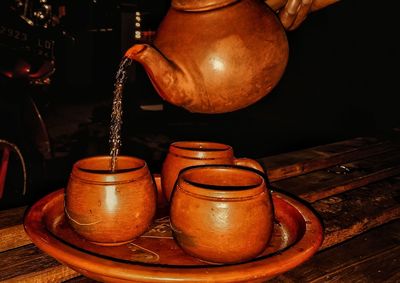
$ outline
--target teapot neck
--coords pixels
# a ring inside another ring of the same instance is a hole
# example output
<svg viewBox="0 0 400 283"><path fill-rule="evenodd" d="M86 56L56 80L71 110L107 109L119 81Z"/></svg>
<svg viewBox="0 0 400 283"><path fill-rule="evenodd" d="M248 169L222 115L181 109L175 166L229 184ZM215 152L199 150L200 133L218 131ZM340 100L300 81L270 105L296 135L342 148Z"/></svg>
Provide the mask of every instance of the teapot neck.
<svg viewBox="0 0 400 283"><path fill-rule="evenodd" d="M239 1L241 0L172 0L171 6L175 9L184 11L193 12L207 11L223 7L234 3Z"/></svg>

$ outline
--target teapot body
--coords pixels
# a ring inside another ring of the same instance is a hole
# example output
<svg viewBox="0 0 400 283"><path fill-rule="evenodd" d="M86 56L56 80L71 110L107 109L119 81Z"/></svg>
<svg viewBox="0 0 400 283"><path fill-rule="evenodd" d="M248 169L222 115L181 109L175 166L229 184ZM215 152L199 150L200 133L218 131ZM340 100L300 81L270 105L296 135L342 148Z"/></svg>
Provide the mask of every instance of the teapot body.
<svg viewBox="0 0 400 283"><path fill-rule="evenodd" d="M155 88L162 97L173 104L183 107L192 112L207 113L222 113L234 111L248 106L256 102L270 92L280 79L286 67L288 56L288 45L285 31L275 13L262 1L254 0L232 1L172 1L172 5L158 28L154 42L155 49L159 51L173 67L174 73L152 71L155 67L144 66Z"/></svg>

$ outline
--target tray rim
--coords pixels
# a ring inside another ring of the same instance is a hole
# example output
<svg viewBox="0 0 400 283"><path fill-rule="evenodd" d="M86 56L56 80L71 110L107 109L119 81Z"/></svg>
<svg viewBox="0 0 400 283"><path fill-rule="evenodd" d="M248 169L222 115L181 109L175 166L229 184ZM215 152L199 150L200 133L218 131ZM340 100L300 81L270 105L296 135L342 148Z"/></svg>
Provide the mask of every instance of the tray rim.
<svg viewBox="0 0 400 283"><path fill-rule="evenodd" d="M321 222L314 212L304 204L284 193L272 191L273 198L278 198L286 202L297 210L304 219L306 226L303 237L293 245L279 253L247 262L229 265L170 266L157 264L135 263L127 263L96 256L74 248L70 245L64 243L46 229L43 218L49 203L64 194L65 189L61 188L43 197L27 209L24 218L24 229L35 245L40 249L60 262L79 272L88 276L92 274L123 281L148 282L182 281L195 282L237 282L272 278L288 271L303 263L310 258L317 252L323 241L323 230Z"/></svg>

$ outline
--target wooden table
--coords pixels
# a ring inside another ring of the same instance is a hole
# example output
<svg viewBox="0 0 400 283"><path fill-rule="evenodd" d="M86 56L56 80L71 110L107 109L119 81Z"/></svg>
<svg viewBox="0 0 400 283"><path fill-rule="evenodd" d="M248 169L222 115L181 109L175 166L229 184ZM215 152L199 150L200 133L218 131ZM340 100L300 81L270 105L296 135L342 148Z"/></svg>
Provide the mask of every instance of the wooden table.
<svg viewBox="0 0 400 283"><path fill-rule="evenodd" d="M279 190L301 198L310 204L323 221L325 236L321 249L313 258L295 269L272 280L272 282L400 282L400 143L398 135L388 138L363 137L288 153L258 159L266 169L270 180L275 190ZM21 224L26 207L21 207L0 212L0 281L17 282L95 282L58 263L33 245L25 233Z"/></svg>

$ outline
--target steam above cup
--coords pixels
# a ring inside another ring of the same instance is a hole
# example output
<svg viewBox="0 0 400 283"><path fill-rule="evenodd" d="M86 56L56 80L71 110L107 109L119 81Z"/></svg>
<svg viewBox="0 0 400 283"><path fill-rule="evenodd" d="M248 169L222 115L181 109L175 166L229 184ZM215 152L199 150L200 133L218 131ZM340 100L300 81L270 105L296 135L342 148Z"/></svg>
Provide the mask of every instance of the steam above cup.
<svg viewBox="0 0 400 283"><path fill-rule="evenodd" d="M100 245L120 245L131 241L146 231L153 220L156 210L157 191L152 177L145 161L134 157L118 156L116 169L112 172L110 168L111 156L96 156L77 161L73 166L65 194L65 213L69 223L78 234L90 241Z"/></svg>
<svg viewBox="0 0 400 283"><path fill-rule="evenodd" d="M192 166L214 164L239 165L252 168L264 172L264 170L258 162L249 158L236 158L232 147L228 145L220 143L203 141L179 141L170 144L167 155L162 165L161 174L161 184L163 193L167 201L170 201L171 195L172 192L179 173L183 169Z"/></svg>

